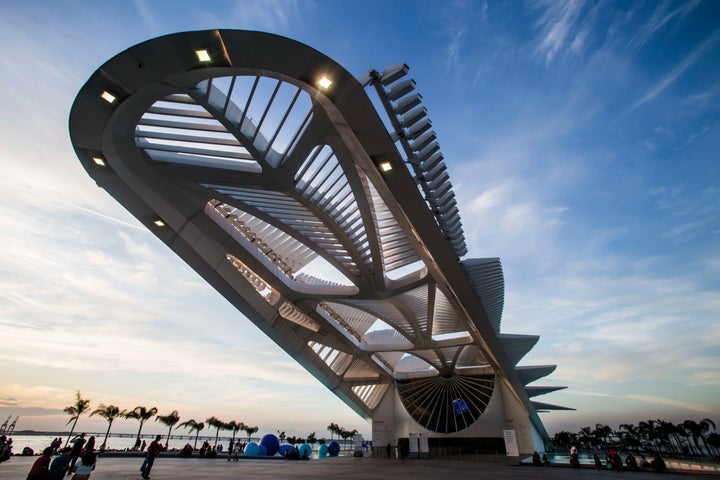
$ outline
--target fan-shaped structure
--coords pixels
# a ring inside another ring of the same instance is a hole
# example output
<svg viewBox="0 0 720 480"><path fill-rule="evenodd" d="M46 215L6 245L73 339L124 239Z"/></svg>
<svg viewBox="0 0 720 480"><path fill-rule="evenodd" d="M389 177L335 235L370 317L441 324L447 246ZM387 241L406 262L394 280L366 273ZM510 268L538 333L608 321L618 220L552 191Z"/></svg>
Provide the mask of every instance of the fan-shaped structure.
<svg viewBox="0 0 720 480"><path fill-rule="evenodd" d="M515 428L521 453L532 453L547 436L535 409L558 408L530 401L525 385L553 371L550 367L516 368L517 363L538 340L537 336L500 334L505 287L499 259L461 259L467 252L459 212L442 154L424 107L404 64L355 78L335 62L310 47L279 36L249 31L211 30L168 35L136 45L112 58L95 72L79 92L70 115L70 139L83 166L94 179L253 322L354 410L372 422L374 444L382 445L414 432L427 434L432 445L447 437L482 439L494 450L502 447L503 428ZM549 387L532 389L532 397L555 390ZM378 112L368 94L377 94Z"/></svg>

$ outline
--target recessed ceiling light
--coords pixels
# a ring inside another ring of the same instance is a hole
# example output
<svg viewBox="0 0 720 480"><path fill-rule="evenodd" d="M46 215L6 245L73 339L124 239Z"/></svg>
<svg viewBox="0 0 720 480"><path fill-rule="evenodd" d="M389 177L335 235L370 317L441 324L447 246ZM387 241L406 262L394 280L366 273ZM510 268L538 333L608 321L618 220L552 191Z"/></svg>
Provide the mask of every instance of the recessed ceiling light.
<svg viewBox="0 0 720 480"><path fill-rule="evenodd" d="M106 101L111 104L115 102L118 98L116 96L107 91L103 91L101 94L101 98L102 98Z"/></svg>
<svg viewBox="0 0 720 480"><path fill-rule="evenodd" d="M164 221L160 219L156 219L153 223L158 227L164 227L166 225Z"/></svg>
<svg viewBox="0 0 720 480"><path fill-rule="evenodd" d="M92 159L96 165L101 166L106 166L106 163L104 159L100 157L92 157Z"/></svg>
<svg viewBox="0 0 720 480"><path fill-rule="evenodd" d="M196 50L195 52L197 57L199 61L204 63L211 62L211 58L207 50L203 49L201 50Z"/></svg>
<svg viewBox="0 0 720 480"><path fill-rule="evenodd" d="M390 162L388 161L383 161L381 162L380 162L378 166L379 166L380 170L384 172L388 172L392 170L393 168Z"/></svg>
<svg viewBox="0 0 720 480"><path fill-rule="evenodd" d="M333 83L330 79L325 76L324 76L318 81L318 85L323 89L327 89Z"/></svg>

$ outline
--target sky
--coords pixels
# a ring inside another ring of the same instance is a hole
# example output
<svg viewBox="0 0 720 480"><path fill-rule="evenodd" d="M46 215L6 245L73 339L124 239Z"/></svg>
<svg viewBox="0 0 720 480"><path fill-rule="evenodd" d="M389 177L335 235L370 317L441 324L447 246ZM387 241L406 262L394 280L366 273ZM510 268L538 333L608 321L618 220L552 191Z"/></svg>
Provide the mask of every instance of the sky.
<svg viewBox="0 0 720 480"><path fill-rule="evenodd" d="M720 426L720 41L720 2L712 1L336 1L18 1L0 0L0 329L0 420L19 414L18 429L63 430L69 417L62 412L79 390L95 410L101 402L127 408L156 406L162 415L178 409L182 421L212 417L260 426L260 434L281 431L303 436L315 431L322 438L330 422L369 435L371 427L263 334L89 178L71 148L67 122L71 104L85 81L106 60L137 43L173 32L219 28L256 30L279 34L317 48L357 76L405 61L433 123L456 192L470 257L501 257L506 283L502 333L540 334L538 345L521 361L521 365L557 364L556 372L534 384L569 387L535 399L577 409L540 414L549 433L602 423L614 426L655 418L676 421L709 418ZM103 418L82 416L77 429L104 432ZM112 431L136 432L136 420L117 420ZM152 421L143 431L165 431Z"/></svg>

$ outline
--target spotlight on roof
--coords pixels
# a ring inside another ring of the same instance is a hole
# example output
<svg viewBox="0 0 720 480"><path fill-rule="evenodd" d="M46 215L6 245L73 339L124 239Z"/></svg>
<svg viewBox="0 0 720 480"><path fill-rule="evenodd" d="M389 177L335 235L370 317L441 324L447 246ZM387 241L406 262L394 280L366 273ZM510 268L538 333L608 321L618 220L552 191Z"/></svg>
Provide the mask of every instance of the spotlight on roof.
<svg viewBox="0 0 720 480"><path fill-rule="evenodd" d="M393 168L390 162L388 161L383 161L378 164L379 169L383 172L388 172L392 170Z"/></svg>
<svg viewBox="0 0 720 480"><path fill-rule="evenodd" d="M163 227L166 225L164 221L163 220L158 218L153 223L158 227Z"/></svg>
<svg viewBox="0 0 720 480"><path fill-rule="evenodd" d="M320 80L318 81L318 85L324 90L328 89L333 82L328 78L326 76L322 76Z"/></svg>
<svg viewBox="0 0 720 480"><path fill-rule="evenodd" d="M105 166L107 165L105 161L102 157L96 156L91 158L96 165L101 166Z"/></svg>
<svg viewBox="0 0 720 480"><path fill-rule="evenodd" d="M208 63L212 60L207 50L206 49L202 49L200 50L196 50L195 53L197 57L199 62L204 63Z"/></svg>
<svg viewBox="0 0 720 480"><path fill-rule="evenodd" d="M113 104L117 99L117 97L111 93L105 90L101 94L101 98L108 102L108 103Z"/></svg>

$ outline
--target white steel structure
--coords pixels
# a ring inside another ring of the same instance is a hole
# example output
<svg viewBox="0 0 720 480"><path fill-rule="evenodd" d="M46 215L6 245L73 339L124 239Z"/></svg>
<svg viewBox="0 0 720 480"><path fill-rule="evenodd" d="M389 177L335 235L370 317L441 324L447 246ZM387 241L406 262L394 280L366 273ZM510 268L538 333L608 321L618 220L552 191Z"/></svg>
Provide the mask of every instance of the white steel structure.
<svg viewBox="0 0 720 480"><path fill-rule="evenodd" d="M521 455L542 449L547 435L536 411L563 407L533 402L529 398L564 387L527 387L530 383L554 371L554 366L517 366L539 337L500 333L505 284L498 258L468 259L459 214L442 154L413 81L407 79L407 66L400 65L356 79L330 58L298 42L266 33L226 30L178 33L147 41L120 53L97 70L79 92L70 115L70 135L78 157L90 176L287 352L360 415L373 422L374 445L383 445L414 433L426 433L434 446L449 438L490 449L496 448L506 429L515 429ZM367 95L377 93L385 123Z"/></svg>

